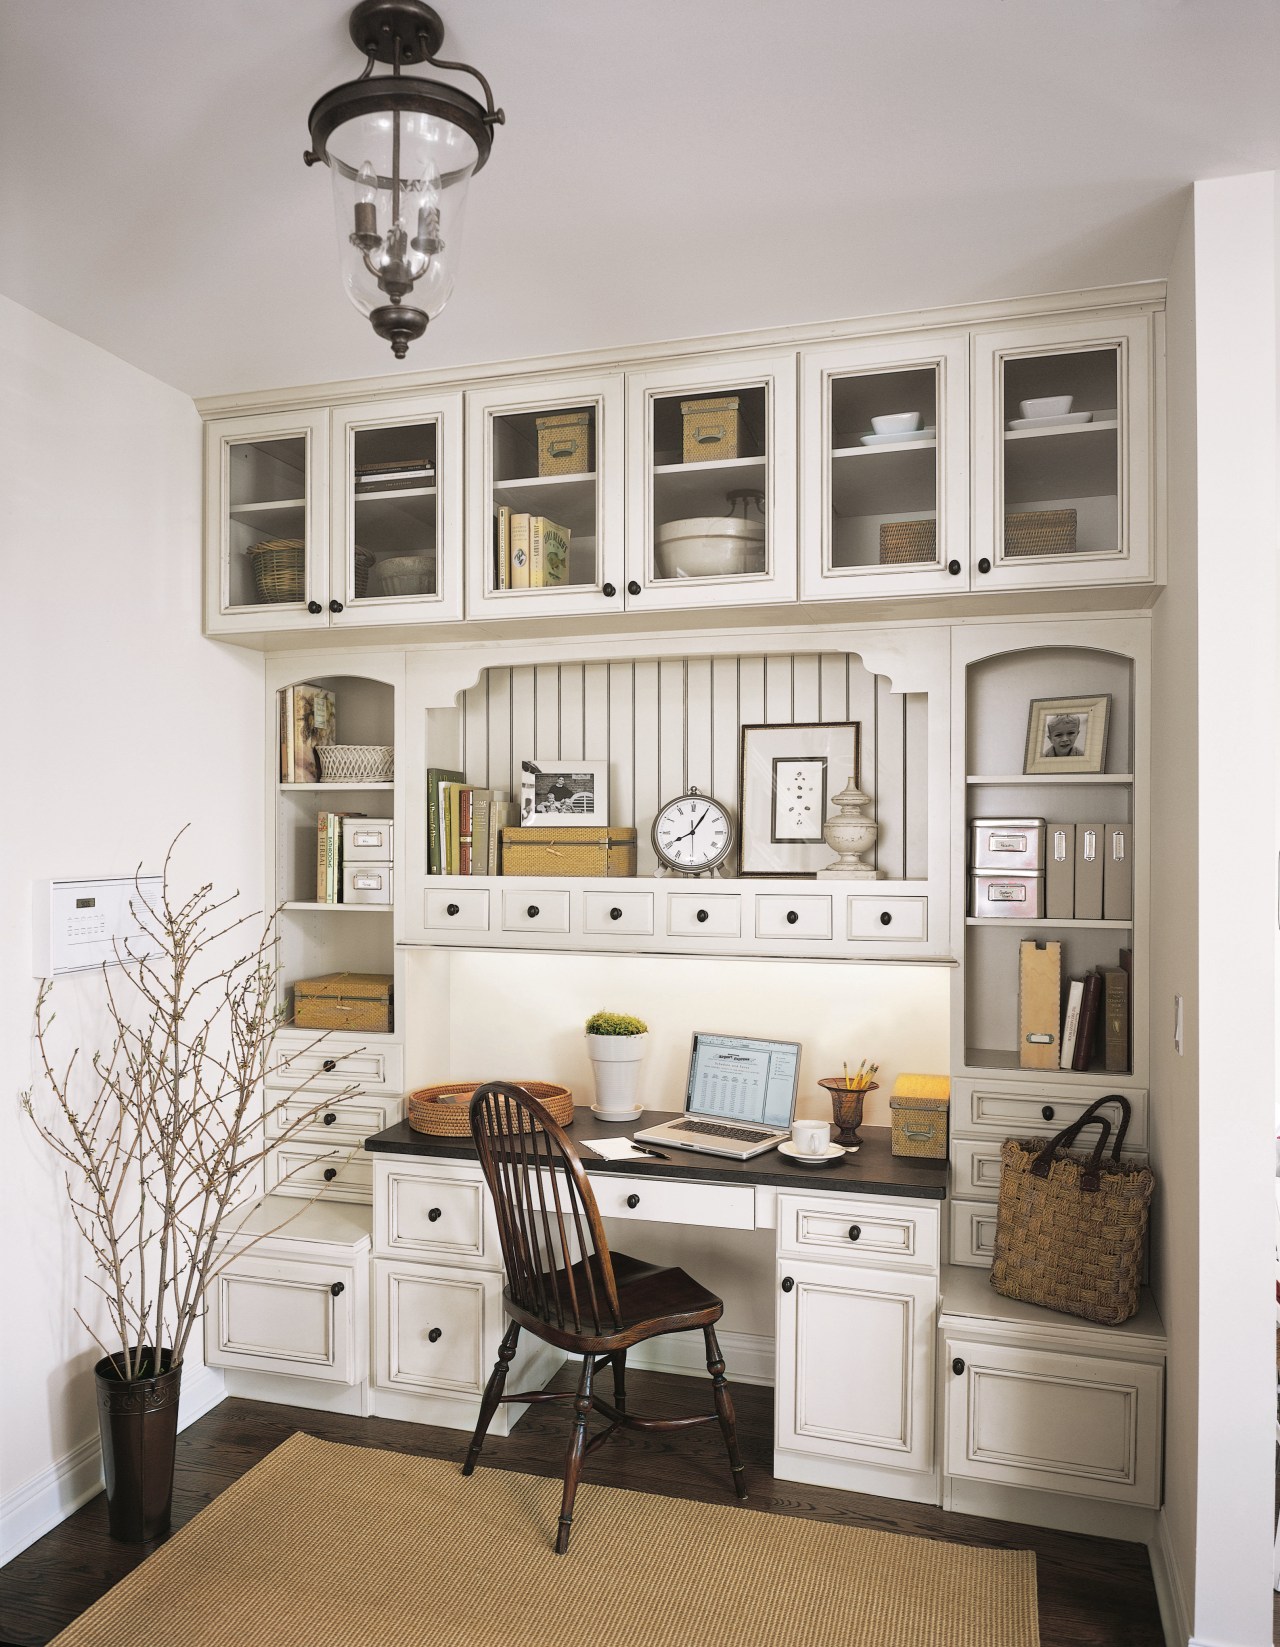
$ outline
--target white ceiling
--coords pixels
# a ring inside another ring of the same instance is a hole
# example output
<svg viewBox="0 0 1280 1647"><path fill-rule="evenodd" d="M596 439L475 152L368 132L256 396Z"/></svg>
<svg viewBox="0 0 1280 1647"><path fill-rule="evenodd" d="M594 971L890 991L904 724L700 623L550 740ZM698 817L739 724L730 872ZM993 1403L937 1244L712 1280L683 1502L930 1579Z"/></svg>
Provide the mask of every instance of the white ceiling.
<svg viewBox="0 0 1280 1647"><path fill-rule="evenodd" d="M1162 276L1192 179L1280 166L1280 9L1275 0L611 0L438 0L448 29L445 53L479 65L508 114L487 168L473 183L458 290L403 366L409 370ZM347 38L344 0L0 0L0 291L192 395L391 372L392 357L340 290L327 175L301 164L311 101L363 66Z"/></svg>

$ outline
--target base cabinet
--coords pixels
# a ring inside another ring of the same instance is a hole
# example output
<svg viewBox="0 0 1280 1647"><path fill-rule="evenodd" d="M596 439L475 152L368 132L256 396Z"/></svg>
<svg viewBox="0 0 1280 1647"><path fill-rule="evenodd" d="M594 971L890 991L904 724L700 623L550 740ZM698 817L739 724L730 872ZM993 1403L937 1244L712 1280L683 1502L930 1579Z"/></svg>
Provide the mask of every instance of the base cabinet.
<svg viewBox="0 0 1280 1647"><path fill-rule="evenodd" d="M501 1277L476 1270L454 1272L375 1260L374 1293L375 1382L378 1387L431 1395L464 1395L479 1401L495 1357L488 1354L504 1332Z"/></svg>

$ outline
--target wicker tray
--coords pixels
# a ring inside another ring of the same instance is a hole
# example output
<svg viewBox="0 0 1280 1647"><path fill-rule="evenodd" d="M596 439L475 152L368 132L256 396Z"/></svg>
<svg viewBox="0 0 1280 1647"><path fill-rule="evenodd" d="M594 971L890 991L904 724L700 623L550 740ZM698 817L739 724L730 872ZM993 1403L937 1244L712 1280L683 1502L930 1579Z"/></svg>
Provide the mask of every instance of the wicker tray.
<svg viewBox="0 0 1280 1647"><path fill-rule="evenodd" d="M322 780L326 782L388 782L392 780L394 769L394 751L392 746L373 746L322 744L315 746Z"/></svg>
<svg viewBox="0 0 1280 1647"><path fill-rule="evenodd" d="M472 1096L482 1083L462 1082L431 1086L412 1092L406 1100L406 1117L411 1128L420 1133L439 1136L464 1136L470 1133L469 1106ZM565 1127L573 1120L574 1108L571 1091L560 1085L536 1081L520 1081L515 1084L543 1104L557 1123Z"/></svg>
<svg viewBox="0 0 1280 1647"><path fill-rule="evenodd" d="M300 601L304 599L305 548L303 540L269 539L253 545L246 551L250 555L257 598L262 603L276 603Z"/></svg>

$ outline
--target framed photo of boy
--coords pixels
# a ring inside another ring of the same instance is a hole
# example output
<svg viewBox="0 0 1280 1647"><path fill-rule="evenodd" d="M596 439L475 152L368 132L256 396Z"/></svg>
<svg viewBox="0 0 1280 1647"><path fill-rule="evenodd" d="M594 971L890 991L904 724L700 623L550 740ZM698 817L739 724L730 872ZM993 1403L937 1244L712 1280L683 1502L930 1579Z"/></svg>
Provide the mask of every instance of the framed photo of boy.
<svg viewBox="0 0 1280 1647"><path fill-rule="evenodd" d="M1111 701L1109 693L1093 696L1031 700L1024 766L1024 773L1030 775L1101 774L1104 768Z"/></svg>
<svg viewBox="0 0 1280 1647"><path fill-rule="evenodd" d="M608 762L580 761L522 760L520 776L520 827L538 827L606 825L608 821Z"/></svg>

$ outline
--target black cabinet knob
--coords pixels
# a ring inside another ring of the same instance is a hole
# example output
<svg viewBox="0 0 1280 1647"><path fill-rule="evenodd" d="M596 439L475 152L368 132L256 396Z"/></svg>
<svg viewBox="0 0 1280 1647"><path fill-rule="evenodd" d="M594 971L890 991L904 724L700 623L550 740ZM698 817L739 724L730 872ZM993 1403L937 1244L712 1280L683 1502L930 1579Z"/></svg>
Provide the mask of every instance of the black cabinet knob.
<svg viewBox="0 0 1280 1647"><path fill-rule="evenodd" d="M527 916L530 920L537 919L540 914L540 907L534 904L527 906Z"/></svg>
<svg viewBox="0 0 1280 1647"><path fill-rule="evenodd" d="M1052 1121L1055 1117L1055 1109L1053 1105L1047 1104L1043 1106L1041 1111L1042 1117L1045 1121Z"/></svg>
<svg viewBox="0 0 1280 1647"><path fill-rule="evenodd" d="M345 1283L338 1281L331 1284L330 1291L332 1296L336 1297L342 1294L345 1289Z"/></svg>
<svg viewBox="0 0 1280 1647"><path fill-rule="evenodd" d="M639 1194L633 1193L627 1196L626 1203L628 1208L633 1209L638 1208L640 1201Z"/></svg>
<svg viewBox="0 0 1280 1647"><path fill-rule="evenodd" d="M637 580L631 579L627 585L627 593L633 596L637 596L643 591L640 584Z"/></svg>
<svg viewBox="0 0 1280 1647"><path fill-rule="evenodd" d="M428 1213L428 1220L433 1223L439 1220L442 1215L442 1210L438 1207L432 1207Z"/></svg>
<svg viewBox="0 0 1280 1647"><path fill-rule="evenodd" d="M781 1290L785 1293L789 1293L793 1290L795 1283L793 1277L787 1276L782 1279L781 1284Z"/></svg>
<svg viewBox="0 0 1280 1647"><path fill-rule="evenodd" d="M705 923L709 918L709 911L705 909L699 909L696 913L696 920L700 923Z"/></svg>
<svg viewBox="0 0 1280 1647"><path fill-rule="evenodd" d="M789 910L786 915L786 920L789 925L793 925L797 924L799 917L798 912L794 910Z"/></svg>
<svg viewBox="0 0 1280 1647"><path fill-rule="evenodd" d="M880 925L888 927L892 922L892 914L888 911L882 911L879 917Z"/></svg>
<svg viewBox="0 0 1280 1647"><path fill-rule="evenodd" d="M851 1242L855 1242L859 1240L861 1235L861 1226L854 1224L849 1227L848 1236Z"/></svg>
<svg viewBox="0 0 1280 1647"><path fill-rule="evenodd" d="M307 610L312 615L319 615L323 610L321 603L312 599L307 604Z"/></svg>
<svg viewBox="0 0 1280 1647"><path fill-rule="evenodd" d="M336 1060L330 1059L326 1059L321 1066L324 1073L332 1073L336 1068Z"/></svg>
<svg viewBox="0 0 1280 1647"><path fill-rule="evenodd" d="M953 559L948 564L947 571L953 576L959 576L962 570L961 561Z"/></svg>
<svg viewBox="0 0 1280 1647"><path fill-rule="evenodd" d="M456 917L460 912L460 906L455 903L449 903L446 908L446 914L450 917Z"/></svg>
<svg viewBox="0 0 1280 1647"><path fill-rule="evenodd" d="M336 1124L337 1116L335 1112L330 1111L325 1113L322 1117L323 1123L326 1127Z"/></svg>
<svg viewBox="0 0 1280 1647"><path fill-rule="evenodd" d="M338 1176L338 1169L332 1167L324 1169L323 1177L326 1182L331 1182Z"/></svg>
<svg viewBox="0 0 1280 1647"><path fill-rule="evenodd" d="M607 598L615 598L617 590L614 584L610 583L605 583L602 587L602 593Z"/></svg>
<svg viewBox="0 0 1280 1647"><path fill-rule="evenodd" d="M620 907L614 906L609 911L609 916L611 920L616 921L621 920L623 912Z"/></svg>
<svg viewBox="0 0 1280 1647"><path fill-rule="evenodd" d="M427 1335L429 1342L434 1343L438 1342L442 1336L442 1329L437 1327L431 1329Z"/></svg>
<svg viewBox="0 0 1280 1647"><path fill-rule="evenodd" d="M979 558L977 565L978 571L982 574L986 574L990 572L992 567L992 563L990 559L986 557Z"/></svg>
<svg viewBox="0 0 1280 1647"><path fill-rule="evenodd" d="M957 1357L952 1360L952 1370L954 1374L958 1376L964 1373L966 1365L962 1358Z"/></svg>
<svg viewBox="0 0 1280 1647"><path fill-rule="evenodd" d="M333 613L337 614L343 612L343 603L335 599L331 599L329 603L329 610Z"/></svg>

